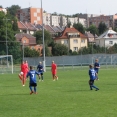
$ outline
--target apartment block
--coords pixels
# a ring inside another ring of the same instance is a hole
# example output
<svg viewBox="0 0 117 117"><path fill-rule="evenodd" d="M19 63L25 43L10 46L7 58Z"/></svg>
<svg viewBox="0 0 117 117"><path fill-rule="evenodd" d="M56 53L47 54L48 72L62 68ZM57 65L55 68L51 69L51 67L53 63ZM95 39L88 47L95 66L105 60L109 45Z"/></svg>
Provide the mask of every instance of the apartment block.
<svg viewBox="0 0 117 117"><path fill-rule="evenodd" d="M67 17L65 16L60 16L60 27L66 27L67 25Z"/></svg>
<svg viewBox="0 0 117 117"><path fill-rule="evenodd" d="M50 22L51 26L60 26L60 16L56 15L51 15L51 17Z"/></svg>
<svg viewBox="0 0 117 117"><path fill-rule="evenodd" d="M90 25L93 24L97 27L99 26L100 22L102 22L106 24L107 28L111 27L116 28L117 28L117 14L115 15L107 15L109 16L105 15L101 15L96 17L90 17L89 19L89 23Z"/></svg>
<svg viewBox="0 0 117 117"><path fill-rule="evenodd" d="M51 21L50 23L51 18L51 14L49 13L43 13L43 24L46 25L50 25Z"/></svg>
<svg viewBox="0 0 117 117"><path fill-rule="evenodd" d="M26 8L17 10L17 17L19 21L26 22L30 22L32 24L42 24L42 17L41 12L42 14L42 9L40 8L36 8L28 7L30 8Z"/></svg>
<svg viewBox="0 0 117 117"><path fill-rule="evenodd" d="M74 23L76 23L74 24L78 23L78 17L68 17L68 23L71 23L72 27Z"/></svg>

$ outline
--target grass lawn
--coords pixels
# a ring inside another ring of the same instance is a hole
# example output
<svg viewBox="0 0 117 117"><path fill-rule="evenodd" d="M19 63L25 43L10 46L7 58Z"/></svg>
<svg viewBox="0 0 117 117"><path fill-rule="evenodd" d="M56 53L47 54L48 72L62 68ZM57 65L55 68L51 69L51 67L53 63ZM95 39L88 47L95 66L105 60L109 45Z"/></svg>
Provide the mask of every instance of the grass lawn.
<svg viewBox="0 0 117 117"><path fill-rule="evenodd" d="M64 71L60 70L58 72L59 80L57 81L52 81L51 71L44 72L44 81L42 82L38 82L37 90L38 94L34 94L30 95L30 91L28 85L29 80L26 82L26 86L24 87L22 86L17 74L0 74L0 117L117 117L117 69L100 69L99 74L99 81L95 81L95 85L101 90L97 91L93 90L91 92L89 89L88 82L89 78L88 73L88 69L86 70L68 70Z"/></svg>

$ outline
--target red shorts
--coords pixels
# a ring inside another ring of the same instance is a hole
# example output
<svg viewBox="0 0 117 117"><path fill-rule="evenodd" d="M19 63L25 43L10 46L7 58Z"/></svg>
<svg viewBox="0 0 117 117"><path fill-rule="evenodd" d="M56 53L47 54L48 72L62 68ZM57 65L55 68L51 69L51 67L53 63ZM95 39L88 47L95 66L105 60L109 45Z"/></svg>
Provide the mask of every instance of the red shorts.
<svg viewBox="0 0 117 117"><path fill-rule="evenodd" d="M52 74L55 75L56 75L56 70L52 71Z"/></svg>

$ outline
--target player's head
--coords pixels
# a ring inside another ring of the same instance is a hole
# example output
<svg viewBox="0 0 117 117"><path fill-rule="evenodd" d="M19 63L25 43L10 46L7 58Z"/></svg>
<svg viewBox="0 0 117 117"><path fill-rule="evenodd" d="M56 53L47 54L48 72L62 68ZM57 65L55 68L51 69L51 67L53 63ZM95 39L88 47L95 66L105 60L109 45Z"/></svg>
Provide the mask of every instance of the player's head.
<svg viewBox="0 0 117 117"><path fill-rule="evenodd" d="M41 62L40 60L39 64L43 63Z"/></svg>
<svg viewBox="0 0 117 117"><path fill-rule="evenodd" d="M25 63L27 63L27 60L25 60Z"/></svg>
<svg viewBox="0 0 117 117"><path fill-rule="evenodd" d="M93 68L93 65L91 64L90 63L89 68Z"/></svg>
<svg viewBox="0 0 117 117"><path fill-rule="evenodd" d="M54 62L55 61L52 61L52 65Z"/></svg>
<svg viewBox="0 0 117 117"><path fill-rule="evenodd" d="M98 59L95 59L95 62L98 62Z"/></svg>
<svg viewBox="0 0 117 117"><path fill-rule="evenodd" d="M30 66L30 70L34 69L33 68L33 66Z"/></svg>

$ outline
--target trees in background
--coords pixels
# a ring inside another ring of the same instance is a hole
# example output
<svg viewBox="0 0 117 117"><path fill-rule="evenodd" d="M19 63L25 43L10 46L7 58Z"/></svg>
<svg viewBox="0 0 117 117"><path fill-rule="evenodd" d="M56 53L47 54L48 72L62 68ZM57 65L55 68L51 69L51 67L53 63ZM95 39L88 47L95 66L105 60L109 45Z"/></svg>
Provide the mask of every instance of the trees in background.
<svg viewBox="0 0 117 117"><path fill-rule="evenodd" d="M107 29L107 27L105 23L101 22L100 21L98 28L99 33L100 35L104 33Z"/></svg>
<svg viewBox="0 0 117 117"><path fill-rule="evenodd" d="M85 29L81 23L76 23L78 24L73 24L73 27L83 34L85 33Z"/></svg>

